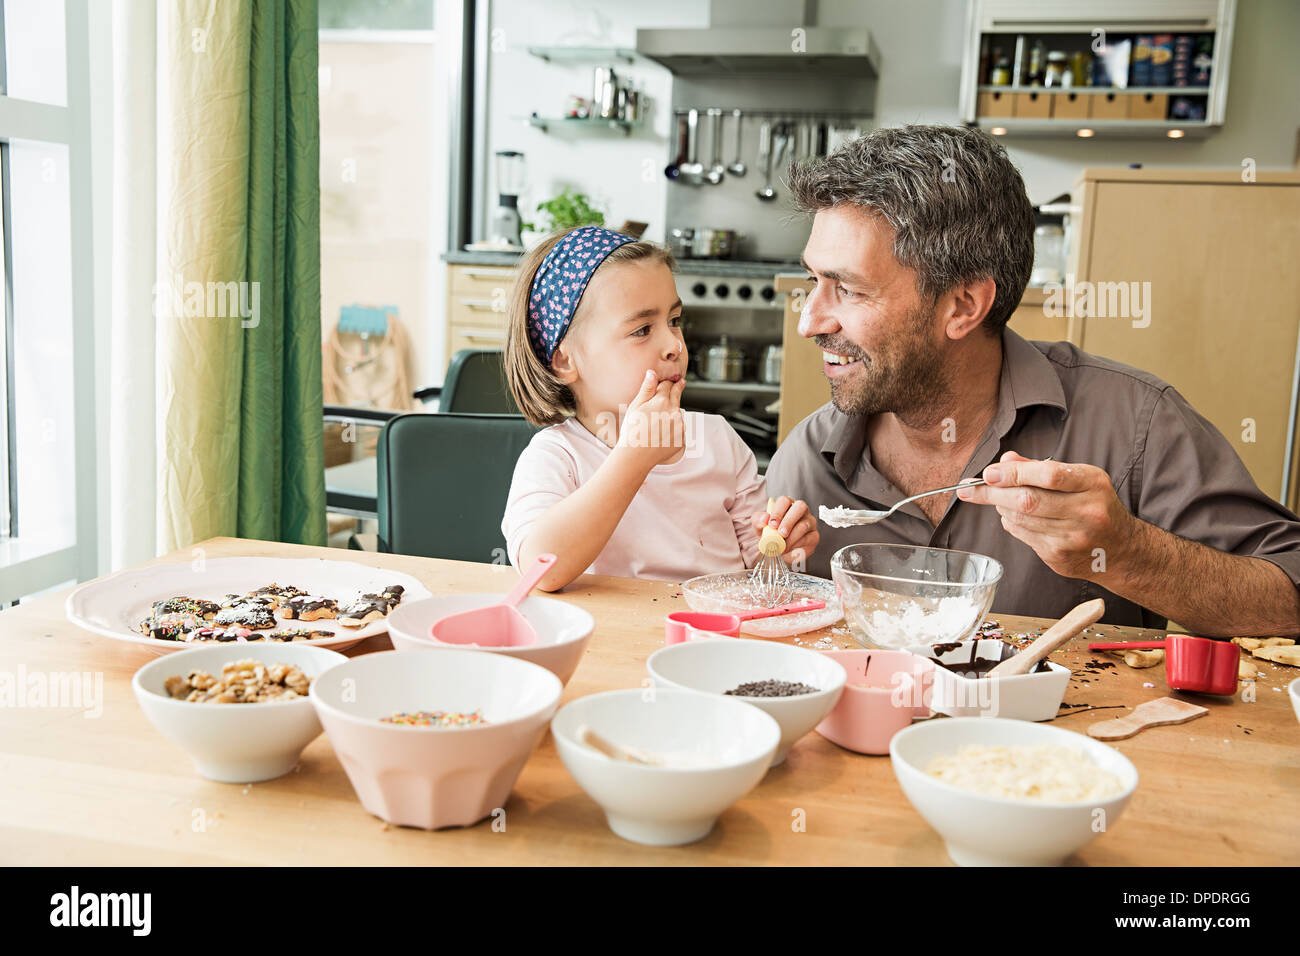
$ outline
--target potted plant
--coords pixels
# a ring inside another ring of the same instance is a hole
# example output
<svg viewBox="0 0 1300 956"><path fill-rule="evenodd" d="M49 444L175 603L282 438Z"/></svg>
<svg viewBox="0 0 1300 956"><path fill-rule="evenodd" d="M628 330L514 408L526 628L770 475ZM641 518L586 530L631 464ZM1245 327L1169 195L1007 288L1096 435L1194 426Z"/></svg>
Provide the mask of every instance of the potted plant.
<svg viewBox="0 0 1300 956"><path fill-rule="evenodd" d="M531 248L547 234L554 231L588 225L604 226L604 214L592 206L588 196L566 187L556 196L538 204L537 209L541 215L536 222L522 222L522 240L525 248Z"/></svg>

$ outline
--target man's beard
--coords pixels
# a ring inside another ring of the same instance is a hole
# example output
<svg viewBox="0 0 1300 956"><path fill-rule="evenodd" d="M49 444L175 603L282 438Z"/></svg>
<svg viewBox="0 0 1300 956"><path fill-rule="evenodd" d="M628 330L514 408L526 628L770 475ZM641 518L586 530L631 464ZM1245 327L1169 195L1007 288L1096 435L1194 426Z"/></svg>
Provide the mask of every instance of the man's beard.
<svg viewBox="0 0 1300 956"><path fill-rule="evenodd" d="M850 378L834 378L830 380L832 402L841 413L854 416L867 416L889 412L913 426L933 425L944 417L949 386L944 357L939 348L928 336L933 314L921 308L908 316L901 336L881 349L873 360L849 341L835 336L815 336L815 343L824 350L861 360L862 368Z"/></svg>

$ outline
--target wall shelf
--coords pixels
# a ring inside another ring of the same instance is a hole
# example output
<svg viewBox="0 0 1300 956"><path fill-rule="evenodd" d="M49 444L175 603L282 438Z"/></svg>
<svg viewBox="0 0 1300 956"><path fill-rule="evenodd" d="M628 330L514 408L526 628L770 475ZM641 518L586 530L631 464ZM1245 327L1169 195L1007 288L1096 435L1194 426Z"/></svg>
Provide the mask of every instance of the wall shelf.
<svg viewBox="0 0 1300 956"><path fill-rule="evenodd" d="M554 130L561 130L581 133L592 132L616 131L626 136L643 125L641 122L613 118L543 117L535 113L527 117L527 122L532 126L548 133Z"/></svg>
<svg viewBox="0 0 1300 956"><path fill-rule="evenodd" d="M603 63L620 63L631 65L638 59L638 55L634 49L617 47L555 46L533 46L527 48L530 54L547 62L565 65L583 65Z"/></svg>

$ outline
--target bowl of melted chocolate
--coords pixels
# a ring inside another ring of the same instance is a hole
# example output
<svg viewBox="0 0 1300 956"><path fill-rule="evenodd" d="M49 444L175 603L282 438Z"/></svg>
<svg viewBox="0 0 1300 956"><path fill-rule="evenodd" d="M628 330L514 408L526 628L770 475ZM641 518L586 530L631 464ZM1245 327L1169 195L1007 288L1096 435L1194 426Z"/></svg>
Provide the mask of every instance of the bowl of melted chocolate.
<svg viewBox="0 0 1300 956"><path fill-rule="evenodd" d="M914 654L932 659L935 664L932 710L952 717L991 716L1033 721L1051 720L1057 716L1069 682L1071 670L1055 662L1041 661L1027 674L988 679L989 671L1018 652L1015 648L998 639L986 638L970 641L911 646L905 649Z"/></svg>

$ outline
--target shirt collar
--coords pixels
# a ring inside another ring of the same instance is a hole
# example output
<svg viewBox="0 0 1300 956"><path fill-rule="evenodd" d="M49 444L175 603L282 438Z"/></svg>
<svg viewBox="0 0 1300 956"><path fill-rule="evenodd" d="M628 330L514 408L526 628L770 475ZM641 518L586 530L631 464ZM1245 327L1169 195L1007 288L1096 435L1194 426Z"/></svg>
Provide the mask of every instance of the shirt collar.
<svg viewBox="0 0 1300 956"><path fill-rule="evenodd" d="M1064 390L1059 377L1050 360L1034 345L1009 328L1004 327L1002 335L1003 353L999 390L998 409L990 429L990 437L999 440L1010 430L1020 409L1038 405L1052 406L1068 414ZM846 484L863 459L866 417L845 415L836 409L833 414L833 423L820 452Z"/></svg>

